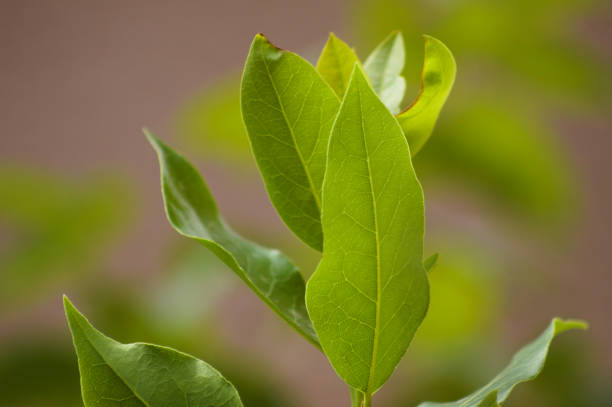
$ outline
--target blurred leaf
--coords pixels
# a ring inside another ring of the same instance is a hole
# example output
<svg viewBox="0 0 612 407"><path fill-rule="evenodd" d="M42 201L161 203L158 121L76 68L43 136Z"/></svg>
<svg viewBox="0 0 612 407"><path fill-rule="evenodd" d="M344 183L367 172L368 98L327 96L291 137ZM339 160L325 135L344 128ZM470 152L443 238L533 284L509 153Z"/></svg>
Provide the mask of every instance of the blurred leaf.
<svg viewBox="0 0 612 407"><path fill-rule="evenodd" d="M442 42L430 36L425 36L425 58L421 78L421 88L419 94L413 104L397 116L399 122L410 145L412 155L415 156L431 135L440 112L445 103L454 83L456 71L456 65L452 54Z"/></svg>
<svg viewBox="0 0 612 407"><path fill-rule="evenodd" d="M206 184L196 169L186 160L149 133L145 132L158 156L161 171L163 199L169 222L178 233L199 242L210 250L239 276L260 298L282 318L314 345L319 347L318 341L307 313L304 301L305 284L302 276L290 260L277 250L264 248L240 237L229 228L220 217L216 204Z"/></svg>
<svg viewBox="0 0 612 407"><path fill-rule="evenodd" d="M371 88L361 67L356 65L332 131L328 152L328 160L323 195L322 221L325 238L325 250L320 264L308 282L306 293L308 310L326 355L339 376L353 388L363 391L367 399L387 380L404 354L427 310L429 290L422 255L423 246L424 212L422 190L412 167L409 148L399 125Z"/></svg>
<svg viewBox="0 0 612 407"><path fill-rule="evenodd" d="M394 32L373 50L366 60L363 66L369 77L372 87L385 105L393 114L397 114L400 110L400 105L404 97L406 86L405 78L400 75L404 68L405 60L404 41L401 32Z"/></svg>
<svg viewBox="0 0 612 407"><path fill-rule="evenodd" d="M73 306L68 299L64 297L66 315L73 338L76 352L78 357L83 401L86 407L93 406L116 406L118 401L123 406L181 406L186 404L209 405L242 406L239 395L231 384L218 372L209 365L186 354L162 346L140 343L123 345L105 336L94 328Z"/></svg>
<svg viewBox="0 0 612 407"><path fill-rule="evenodd" d="M519 383L531 380L537 376L543 368L551 342L555 336L565 331L575 329L587 329L586 323L574 320L563 320L555 318L544 332L535 340L516 353L508 366L503 370L488 384L470 395L458 401L445 403L427 402L420 404L419 407L498 407L500 403L504 402L514 387Z"/></svg>
<svg viewBox="0 0 612 407"><path fill-rule="evenodd" d="M481 99L481 103L471 105L459 110L450 111L441 118L436 135L425 146L421 153L415 157L415 166L422 179L432 178L454 184L460 183L481 192L487 198L516 214L522 214L524 219L536 225L564 225L575 206L575 182L568 159L547 130L525 113L499 103L489 102Z"/></svg>
<svg viewBox="0 0 612 407"><path fill-rule="evenodd" d="M0 202L0 223L4 224L11 235L4 248L0 247L0 302L26 300L53 282L70 275L87 270L98 263L111 240L128 223L134 201L133 193L126 182L108 175L96 175L76 178L15 166L1 166L0 171L0 188L2 195Z"/></svg>
<svg viewBox="0 0 612 407"><path fill-rule="evenodd" d="M250 150L249 140L244 127L240 106L240 76L236 74L215 82L210 88L188 101L178 113L176 121L176 131L179 137L186 142L190 149L204 156L209 160L216 160L225 164L230 163L235 169L243 169L246 174L256 173L256 166Z"/></svg>
<svg viewBox="0 0 612 407"><path fill-rule="evenodd" d="M329 38L319 58L316 68L319 73L322 77L332 88L341 99L347 88L354 65L359 62L354 50L343 41L337 37L331 32Z"/></svg>
<svg viewBox="0 0 612 407"><path fill-rule="evenodd" d="M299 238L313 248L321 252L323 245L320 219L321 189L325 168L327 141L340 101L310 63L293 53L280 50L259 33L254 39L246 63L242 82L241 103L243 116L254 154L271 200L282 219Z"/></svg>

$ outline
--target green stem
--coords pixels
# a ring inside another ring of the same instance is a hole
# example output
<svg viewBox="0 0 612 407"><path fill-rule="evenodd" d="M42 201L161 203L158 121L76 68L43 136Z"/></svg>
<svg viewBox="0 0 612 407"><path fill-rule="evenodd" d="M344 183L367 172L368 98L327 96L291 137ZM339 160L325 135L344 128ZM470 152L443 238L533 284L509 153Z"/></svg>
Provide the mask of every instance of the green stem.
<svg viewBox="0 0 612 407"><path fill-rule="evenodd" d="M351 407L362 407L363 400L364 396L362 392L358 390L351 387L350 389L351 403Z"/></svg>
<svg viewBox="0 0 612 407"><path fill-rule="evenodd" d="M368 393L364 394L363 405L363 407L371 407L372 405L372 399L371 394L366 394Z"/></svg>

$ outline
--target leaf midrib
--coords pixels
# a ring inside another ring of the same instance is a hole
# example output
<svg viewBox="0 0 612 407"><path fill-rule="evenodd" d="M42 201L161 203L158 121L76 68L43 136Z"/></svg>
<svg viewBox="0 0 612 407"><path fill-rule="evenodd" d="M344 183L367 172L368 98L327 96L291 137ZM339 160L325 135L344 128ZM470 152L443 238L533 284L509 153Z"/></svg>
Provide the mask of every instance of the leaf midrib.
<svg viewBox="0 0 612 407"><path fill-rule="evenodd" d="M311 176L301 151L298 146L296 138L292 127L286 113L279 93L277 89L266 59L264 55L263 46L260 46L260 54L268 76L278 102L282 114L292 139L295 148L308 181L310 189L312 193L319 212L321 212L321 202L316 190Z"/></svg>
<svg viewBox="0 0 612 407"><path fill-rule="evenodd" d="M380 281L381 277L380 256L380 249L379 230L375 195L373 187L372 176L369 153L365 136L365 129L363 115L363 110L361 100L361 89L358 87L357 92L360 111L360 120L362 139L366 155L366 164L368 172L368 181L370 189L372 207L374 218L374 229L376 249L376 300L375 304L376 308L376 316L370 368L366 392L369 393L374 383L374 379L380 327L380 309L381 287Z"/></svg>

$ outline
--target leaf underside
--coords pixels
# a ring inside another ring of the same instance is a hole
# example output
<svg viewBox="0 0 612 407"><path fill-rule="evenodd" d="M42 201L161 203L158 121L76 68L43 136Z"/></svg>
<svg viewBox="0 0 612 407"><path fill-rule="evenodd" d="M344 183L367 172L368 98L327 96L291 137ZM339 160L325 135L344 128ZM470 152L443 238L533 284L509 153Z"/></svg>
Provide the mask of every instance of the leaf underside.
<svg viewBox="0 0 612 407"><path fill-rule="evenodd" d="M550 345L555 336L565 331L575 329L586 329L586 324L581 321L555 318L538 338L524 347L515 354L511 361L493 380L483 387L470 395L458 401L441 403L433 402L422 402L418 407L496 407L503 403L517 384L534 379L541 372L547 357Z"/></svg>
<svg viewBox="0 0 612 407"><path fill-rule="evenodd" d="M325 250L320 264L307 284L306 297L308 310L324 350L336 372L352 387L370 395L386 381L405 352L417 328L424 318L428 304L428 284L422 257L424 222L423 194L412 167L408 145L395 119L374 93L360 67L356 65L332 132L328 153L327 170L324 183L322 221L325 238Z"/></svg>
<svg viewBox="0 0 612 407"><path fill-rule="evenodd" d="M221 374L208 364L191 356L166 347L141 343L121 344L97 331L77 309L64 297L65 312L73 338L81 376L82 397L85 407L172 407L197 406L242 407L242 403L236 389Z"/></svg>
<svg viewBox="0 0 612 407"><path fill-rule="evenodd" d="M405 134L410 146L412 154L415 155L423 146L432 133L439 114L447 99L453 85L456 73L456 65L452 53L442 42L430 36L425 35L425 56L421 80L421 88L419 94L413 104L397 116L400 125Z"/></svg>
<svg viewBox="0 0 612 407"><path fill-rule="evenodd" d="M278 250L265 248L243 238L228 227L220 216L215 202L205 182L195 168L185 159L167 146L149 132L145 132L158 156L161 172L162 192L166 212L169 222L178 233L199 242L210 250L229 267L272 309L317 348L319 344L308 315L304 301L305 289L304 279L294 264Z"/></svg>
<svg viewBox="0 0 612 407"><path fill-rule="evenodd" d="M397 114L400 110L400 105L404 97L406 86L405 80L401 75L404 68L405 58L405 53L403 35L399 32L394 32L388 37L369 55L364 64L364 68L369 77L372 86L374 90L384 104L393 114Z"/></svg>
<svg viewBox="0 0 612 407"><path fill-rule="evenodd" d="M253 152L270 198L280 216L289 228L302 240L314 249L322 251L323 242L320 219L320 196L325 167L326 150L331 127L339 105L339 99L329 85L324 81L311 64L296 54L278 49L259 33L254 39L247 60L242 78L241 104L243 117L250 140Z"/></svg>

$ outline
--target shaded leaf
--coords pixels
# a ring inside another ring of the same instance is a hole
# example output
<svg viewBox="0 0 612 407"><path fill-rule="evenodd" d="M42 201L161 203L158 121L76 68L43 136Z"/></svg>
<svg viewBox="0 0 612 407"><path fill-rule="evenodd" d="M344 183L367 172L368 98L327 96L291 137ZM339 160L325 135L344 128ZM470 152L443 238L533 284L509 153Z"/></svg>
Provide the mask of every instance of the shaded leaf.
<svg viewBox="0 0 612 407"><path fill-rule="evenodd" d="M375 48L373 52L369 55L364 64L364 68L370 79L373 88L384 104L393 114L397 114L400 110L400 105L404 97L406 85L405 79L401 75L404 68L405 58L404 41L401 32L394 32Z"/></svg>
<svg viewBox="0 0 612 407"><path fill-rule="evenodd" d="M114 407L118 406L133 407L141 406L152 407L166 407L191 405L241 407L242 403L236 390L221 374L208 364L191 356L166 347L143 343L121 344L97 331L74 307L64 296L64 307L78 358L83 401L85 406Z"/></svg>
<svg viewBox="0 0 612 407"><path fill-rule="evenodd" d="M332 88L341 99L347 88L353 70L354 64L359 62L358 58L352 48L332 33L330 33L329 38L319 58L316 68L319 73L322 77Z"/></svg>
<svg viewBox="0 0 612 407"><path fill-rule="evenodd" d="M555 336L565 331L573 329L587 329L586 323L578 320L563 320L556 317L540 336L517 352L508 366L503 370L489 383L469 396L455 402L442 403L430 402L421 403L418 407L496 407L505 401L514 387L519 383L531 380L539 374L543 367L547 357L550 345Z"/></svg>
<svg viewBox="0 0 612 407"><path fill-rule="evenodd" d="M327 143L331 127L339 105L339 100L329 85L324 81L311 64L296 54L278 49L259 33L254 39L247 60L242 80L241 102L243 118L251 141L251 146L271 200L284 222L303 241L315 249L321 251L323 244L320 219L320 192L324 174Z"/></svg>
<svg viewBox="0 0 612 407"><path fill-rule="evenodd" d="M396 120L378 98L368 83L361 68L357 64L330 138L327 169L323 190L322 222L326 241L322 261L308 283L306 293L308 310L324 350L336 372L353 388L370 395L386 381L405 352L417 328L424 318L428 304L428 283L422 259L424 223L423 195L411 163L409 147Z"/></svg>
<svg viewBox="0 0 612 407"><path fill-rule="evenodd" d="M230 268L271 308L309 341L318 347L318 342L307 313L304 301L305 284L302 276L289 259L277 250L262 247L241 237L231 230L220 217L216 204L204 180L192 165L150 133L144 131L159 157L162 182L162 192L166 211L169 222L178 233L197 241L209 249Z"/></svg>
<svg viewBox="0 0 612 407"><path fill-rule="evenodd" d="M413 156L418 152L430 136L432 132L439 114L452 88L456 73L456 65L452 53L441 41L429 36L425 36L425 56L421 80L421 88L417 97L413 104L397 116L399 122L409 143Z"/></svg>

